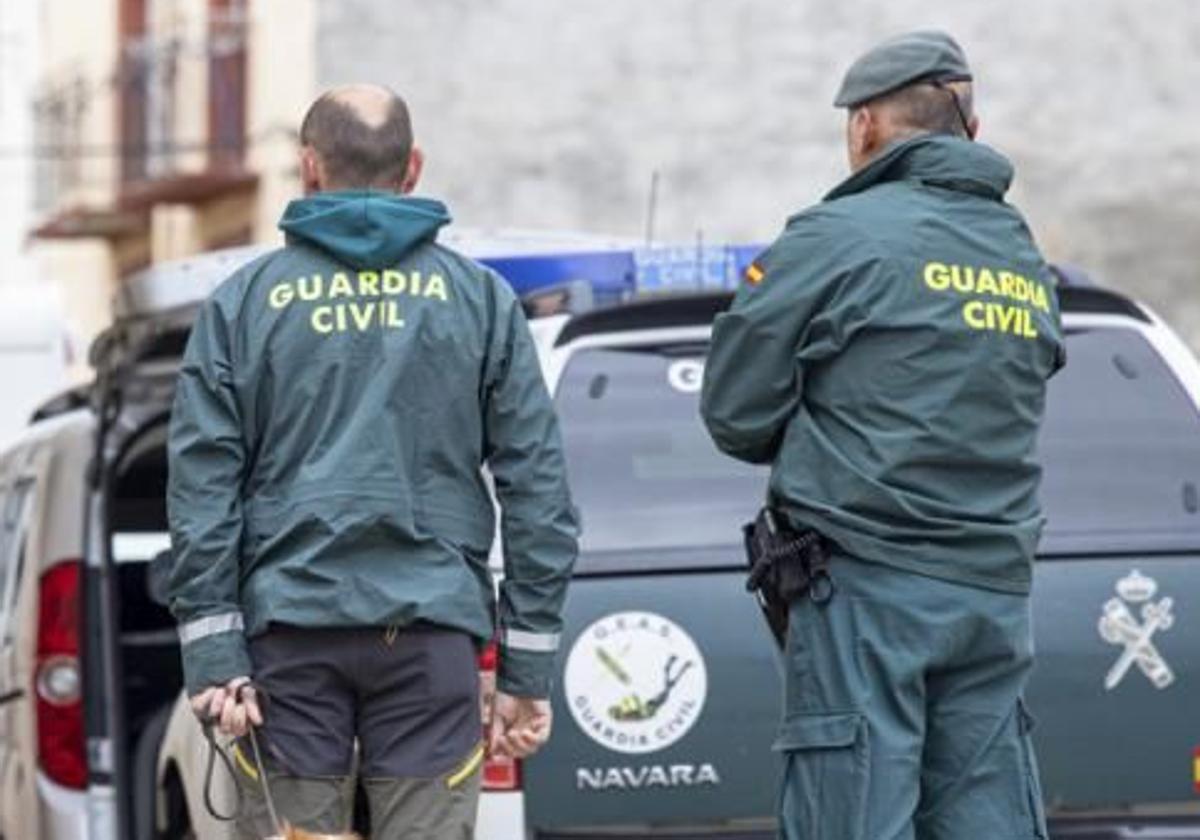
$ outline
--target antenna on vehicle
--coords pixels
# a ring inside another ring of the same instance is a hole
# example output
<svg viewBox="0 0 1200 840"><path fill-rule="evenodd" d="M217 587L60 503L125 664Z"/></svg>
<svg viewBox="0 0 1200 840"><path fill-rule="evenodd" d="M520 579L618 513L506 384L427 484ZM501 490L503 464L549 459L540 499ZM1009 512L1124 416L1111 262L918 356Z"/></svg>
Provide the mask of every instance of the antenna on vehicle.
<svg viewBox="0 0 1200 840"><path fill-rule="evenodd" d="M648 248L653 244L657 209L660 172L656 169L652 171L648 196L645 232L645 244Z"/></svg>

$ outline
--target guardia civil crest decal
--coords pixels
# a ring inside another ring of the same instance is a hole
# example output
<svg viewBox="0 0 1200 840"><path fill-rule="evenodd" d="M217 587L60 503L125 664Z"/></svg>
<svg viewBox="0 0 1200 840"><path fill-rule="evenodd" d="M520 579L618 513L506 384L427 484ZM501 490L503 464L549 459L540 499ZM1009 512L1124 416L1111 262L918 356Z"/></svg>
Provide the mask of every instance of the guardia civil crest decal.
<svg viewBox="0 0 1200 840"><path fill-rule="evenodd" d="M1165 597L1155 600L1158 590L1157 582L1136 569L1116 583L1116 596L1105 602L1099 624L1099 631L1103 640L1122 649L1105 676L1104 685L1106 690L1114 690L1136 667L1157 689L1165 689L1175 681L1175 674L1157 647L1155 641L1158 635L1169 630L1174 625L1173 598Z"/></svg>

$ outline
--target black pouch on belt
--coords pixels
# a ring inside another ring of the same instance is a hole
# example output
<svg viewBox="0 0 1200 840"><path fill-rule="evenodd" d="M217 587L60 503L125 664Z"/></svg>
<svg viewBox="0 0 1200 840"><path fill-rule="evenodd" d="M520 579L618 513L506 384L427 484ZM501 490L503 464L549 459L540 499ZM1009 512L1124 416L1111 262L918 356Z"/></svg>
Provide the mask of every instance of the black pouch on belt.
<svg viewBox="0 0 1200 840"><path fill-rule="evenodd" d="M786 641L789 606L796 599L806 596L818 604L825 604L833 595L833 584L829 574L829 561L827 548L821 536L814 530L797 531L787 524L783 517L769 507L764 507L754 521L742 527L750 571L746 583L747 590L755 594L768 625L781 649Z"/></svg>

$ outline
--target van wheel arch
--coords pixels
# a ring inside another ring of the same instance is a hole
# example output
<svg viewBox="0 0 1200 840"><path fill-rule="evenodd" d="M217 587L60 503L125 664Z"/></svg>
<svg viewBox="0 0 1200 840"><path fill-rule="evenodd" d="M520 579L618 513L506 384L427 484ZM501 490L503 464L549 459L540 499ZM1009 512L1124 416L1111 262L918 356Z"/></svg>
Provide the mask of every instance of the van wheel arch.
<svg viewBox="0 0 1200 840"><path fill-rule="evenodd" d="M196 840L196 836L191 820L181 775L175 762L171 761L166 767L158 797L159 805L154 835L155 840Z"/></svg>

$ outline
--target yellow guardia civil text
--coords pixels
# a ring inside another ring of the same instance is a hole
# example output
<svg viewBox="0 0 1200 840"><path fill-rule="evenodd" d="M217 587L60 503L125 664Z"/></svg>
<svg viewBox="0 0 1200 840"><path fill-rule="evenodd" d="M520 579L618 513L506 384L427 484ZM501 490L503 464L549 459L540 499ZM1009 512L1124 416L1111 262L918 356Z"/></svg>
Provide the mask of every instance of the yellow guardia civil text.
<svg viewBox="0 0 1200 840"><path fill-rule="evenodd" d="M449 300L448 283L439 273L425 275L417 271L386 270L382 271L336 272L329 276L314 274L278 282L271 287L268 296L268 305L275 310L283 310L300 303L314 304L307 313L309 325L317 334L328 335L350 331L364 332L373 329L398 329L404 326L402 299L419 299L445 302Z"/></svg>
<svg viewBox="0 0 1200 840"><path fill-rule="evenodd" d="M961 308L962 317L967 326L975 330L999 332L1034 340L1038 335L1034 319L1035 309L1047 314L1051 312L1049 293L1043 283L1006 270L938 262L927 262L922 271L923 284L931 291L957 294L965 298Z"/></svg>

